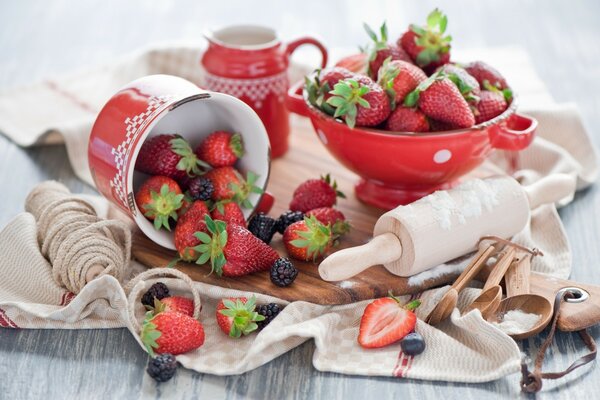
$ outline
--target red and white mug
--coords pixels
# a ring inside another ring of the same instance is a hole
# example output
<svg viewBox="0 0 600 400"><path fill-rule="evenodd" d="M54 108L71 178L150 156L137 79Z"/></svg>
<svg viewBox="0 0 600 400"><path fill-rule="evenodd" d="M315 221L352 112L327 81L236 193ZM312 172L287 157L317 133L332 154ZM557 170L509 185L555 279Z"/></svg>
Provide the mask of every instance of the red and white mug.
<svg viewBox="0 0 600 400"><path fill-rule="evenodd" d="M252 107L262 120L269 136L273 159L282 156L288 150L289 124L289 111L286 106L286 96L289 85L288 70L290 56L301 45L310 44L317 47L322 55L321 68L327 64L327 49L317 40L310 37L303 37L285 44L278 39L274 30L266 27L247 25L239 25L206 32L205 36L209 43L208 50L202 55L201 63L206 72L203 86L210 90L229 94L240 99Z"/></svg>
<svg viewBox="0 0 600 400"><path fill-rule="evenodd" d="M180 134L195 148L205 137L217 129L241 133L247 152L237 164L241 172L252 171L259 176L256 186L265 189L268 180L270 164L269 140L263 124L255 112L246 104L234 97L224 94L207 91L182 78L166 75L150 75L131 82L118 91L106 104L100 112L93 126L88 145L88 159L90 171L98 191L131 218L148 237L161 246L175 250L172 232L154 229L153 224L143 216L135 201L135 192L147 177L134 169L136 160L141 147L146 138L159 134L172 133ZM252 194L249 200L255 207L261 201L261 194ZM245 217L249 216L253 210L245 210Z"/></svg>

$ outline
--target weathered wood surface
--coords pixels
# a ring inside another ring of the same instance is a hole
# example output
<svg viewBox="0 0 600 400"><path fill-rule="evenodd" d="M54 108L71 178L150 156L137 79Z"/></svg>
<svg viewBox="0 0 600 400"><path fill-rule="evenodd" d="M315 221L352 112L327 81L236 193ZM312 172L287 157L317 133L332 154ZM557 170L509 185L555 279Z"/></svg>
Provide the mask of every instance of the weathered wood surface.
<svg viewBox="0 0 600 400"><path fill-rule="evenodd" d="M127 330L57 331L2 330L0 334L0 399L45 398L100 398L104 399L169 398L233 399L256 398L282 399L345 398L430 398L442 396L446 399L514 398L519 396L517 374L486 384L469 385L401 380L393 378L354 377L316 371L311 364L314 345L308 342L260 368L240 376L218 377L181 370L173 381L158 388L144 373L146 358ZM201 33L205 26L249 21L275 26L286 39L314 32L327 40L328 46L355 46L366 38L359 23L364 19L374 26L386 18L390 25L407 25L409 21L422 19L428 10L440 4L433 1L408 2L388 1L366 3L358 0L339 2L306 1L294 4L272 0L259 2L230 1L225 5L194 1L124 2L91 0L87 2L4 2L0 8L0 90L103 62L155 41L186 39L201 43ZM526 2L498 1L457 1L441 5L449 14L453 37L465 47L520 44L528 50L539 74L557 101L572 101L577 103L596 144L600 146L600 96L600 48L599 3L593 0L576 2L559 1ZM3 200L0 210L0 227L22 210L26 194L38 181L57 178L76 192L94 192L76 179L67 161L65 150L60 146L22 150L0 135L0 184ZM600 189L594 187L578 195L575 202L561 211L573 252L573 280L600 285L597 262L600 257ZM600 390L600 368L583 368L566 379L545 383L541 398L593 398ZM552 346L544 368L559 371L583 352L583 344L577 335L560 333ZM544 339L543 335L522 343L523 352L534 354ZM600 328L590 330L595 339L600 341ZM298 165L298 173L302 174L306 167ZM318 166L327 171L329 165L325 163Z"/></svg>

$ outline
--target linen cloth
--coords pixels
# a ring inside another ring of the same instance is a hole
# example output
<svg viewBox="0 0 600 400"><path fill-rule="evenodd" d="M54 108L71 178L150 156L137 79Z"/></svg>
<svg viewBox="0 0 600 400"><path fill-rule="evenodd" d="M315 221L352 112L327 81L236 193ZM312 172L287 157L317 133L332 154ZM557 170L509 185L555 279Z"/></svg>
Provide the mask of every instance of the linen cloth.
<svg viewBox="0 0 600 400"><path fill-rule="evenodd" d="M257 293L258 302L274 301L286 306L280 315L261 332L236 340L230 339L220 332L214 317L216 304L223 297L252 295L197 282L194 287L201 293L203 309L200 317L206 332L206 342L200 349L177 357L183 366L201 372L222 375L243 373L267 362L309 339L313 339L316 347L312 364L319 370L351 374L391 376L461 382L478 382L494 380L519 370L521 358L519 348L513 340L483 320L478 310L462 316L460 312L478 293L477 288L461 291L458 307L449 319L434 328L419 320L416 330L423 335L427 344L427 351L416 357L405 356L398 344L375 350L363 350L357 343L359 320L368 301L341 306L323 306L302 302L290 303ZM127 82L147 74L164 73L181 76L201 85L203 72L198 63L202 49L188 46L166 46L143 51L105 66L22 88L16 88L0 94L0 131L21 146L40 145L64 141L75 173L83 180L91 184L87 163L87 139L96 114L109 97ZM15 217L0 233L0 326L12 328L59 329L78 329L126 327L140 340L129 319L128 304L136 301L136 317L141 320L144 311L136 296L156 280L165 281L176 293L189 291L180 279L153 279L136 286L128 298L121 282L109 275L90 282L76 297L52 280L52 267L40 252L35 218L31 214L23 213ZM538 138L520 157L520 170L515 174L526 184L553 173L567 173L577 178L577 189L588 187L597 177L597 158L575 106L554 104L533 70L526 54L517 47L458 53L457 59L483 59L500 69L519 95L521 108L539 120ZM571 269L571 256L568 241L554 204L542 206L533 211L530 225L513 239L523 245L540 248L546 256L534 258L532 269L562 278L568 277ZM503 154L498 152L471 175L482 176L507 171ZM419 296L423 304L416 312L423 319L448 288L425 291ZM111 210L103 199L88 197L101 217ZM308 70L303 64L293 64L290 73L293 82ZM145 269L132 261L130 277ZM305 120L295 118L292 125L307 124ZM573 197L562 200L561 205L568 203Z"/></svg>

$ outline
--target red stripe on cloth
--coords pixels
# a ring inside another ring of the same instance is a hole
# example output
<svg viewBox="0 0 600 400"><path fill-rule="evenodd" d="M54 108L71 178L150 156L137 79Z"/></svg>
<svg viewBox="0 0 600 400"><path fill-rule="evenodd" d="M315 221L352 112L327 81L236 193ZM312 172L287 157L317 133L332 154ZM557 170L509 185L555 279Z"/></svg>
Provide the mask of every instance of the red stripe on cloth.
<svg viewBox="0 0 600 400"><path fill-rule="evenodd" d="M70 292L66 292L63 296L63 300L61 305L66 306L77 296L74 293Z"/></svg>
<svg viewBox="0 0 600 400"><path fill-rule="evenodd" d="M414 360L414 356L407 355L401 351L399 353L397 362L392 374L393 376L398 377L405 377L411 368ZM410 296L409 302L414 300L419 299L422 293L418 293Z"/></svg>
<svg viewBox="0 0 600 400"><path fill-rule="evenodd" d="M18 328L17 324L12 321L6 314L4 310L0 309L0 326L4 327L13 328Z"/></svg>
<svg viewBox="0 0 600 400"><path fill-rule="evenodd" d="M45 81L44 84L52 90L61 95L80 107L80 108L93 114L97 114L97 110L89 104L76 96L76 95L65 90L58 86L57 82L49 81Z"/></svg>

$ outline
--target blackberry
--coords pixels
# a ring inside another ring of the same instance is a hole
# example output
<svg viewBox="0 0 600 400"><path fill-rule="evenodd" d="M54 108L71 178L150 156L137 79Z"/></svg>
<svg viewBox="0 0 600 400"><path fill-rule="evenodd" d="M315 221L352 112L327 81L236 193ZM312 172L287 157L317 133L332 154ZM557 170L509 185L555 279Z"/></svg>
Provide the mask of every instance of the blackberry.
<svg viewBox="0 0 600 400"><path fill-rule="evenodd" d="M270 273L270 278L273 283L278 286L283 287L291 285L298 275L298 271L290 260L286 258L278 258L275 262L271 268Z"/></svg>
<svg viewBox="0 0 600 400"><path fill-rule="evenodd" d="M288 226L296 222L300 221L304 219L304 213L300 211L287 211L280 215L277 221L276 228L277 232L283 234Z"/></svg>
<svg viewBox="0 0 600 400"><path fill-rule="evenodd" d="M157 356L149 361L147 369L147 373L155 380L158 382L165 382L171 379L174 375L176 371L177 367L177 363L176 359L173 355L168 353L164 353Z"/></svg>
<svg viewBox="0 0 600 400"><path fill-rule="evenodd" d="M270 243L275 232L276 220L263 213L258 213L250 220L248 226L248 230L255 236L264 242L268 244Z"/></svg>
<svg viewBox="0 0 600 400"><path fill-rule="evenodd" d="M151 286L147 292L143 295L141 300L142 304L153 307L154 305L154 298L160 300L166 297L169 297L169 289L165 284L161 282L157 282Z"/></svg>
<svg viewBox="0 0 600 400"><path fill-rule="evenodd" d="M258 321L257 323L259 331L265 327L281 312L282 308L278 304L274 303L270 303L268 304L259 305L256 309L257 313L265 317L264 321Z"/></svg>
<svg viewBox="0 0 600 400"><path fill-rule="evenodd" d="M192 179L189 183L188 188L189 193L193 200L198 200L205 201L210 199L212 194L213 194L214 188L213 184L211 180L205 177L197 177Z"/></svg>

